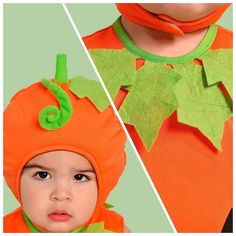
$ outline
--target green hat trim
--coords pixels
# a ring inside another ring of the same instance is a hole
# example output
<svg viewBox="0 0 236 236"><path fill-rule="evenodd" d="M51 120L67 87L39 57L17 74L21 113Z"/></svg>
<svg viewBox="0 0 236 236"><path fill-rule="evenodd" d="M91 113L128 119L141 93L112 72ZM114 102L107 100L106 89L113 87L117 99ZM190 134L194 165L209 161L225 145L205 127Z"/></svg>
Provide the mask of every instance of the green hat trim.
<svg viewBox="0 0 236 236"><path fill-rule="evenodd" d="M56 67L55 82L58 84L68 84L67 67L67 59L66 54L58 54L56 58Z"/></svg>
<svg viewBox="0 0 236 236"><path fill-rule="evenodd" d="M45 79L44 78L41 82L43 86L50 90L57 99L60 105L60 109L55 106L50 106L46 107L40 112L39 117L39 121L40 125L43 129L50 130L55 130L64 126L69 120L72 114L72 106L68 94L59 86L56 84L68 84L69 82L67 78L66 55L64 54L57 54L56 70L55 83ZM106 107L110 105L110 103L101 85L98 81L90 80L81 76L71 79L69 89L74 94L79 98L87 97L96 107L100 112L104 111Z"/></svg>
<svg viewBox="0 0 236 236"><path fill-rule="evenodd" d="M150 151L158 135L159 130L164 121L175 111L177 111L178 117L178 121L185 124L196 128L219 150L221 150L221 142L225 121L229 119L232 115L232 99L224 94L218 86L221 81L232 98L232 49L209 50L198 58L202 60L203 68L192 61L188 62L178 62L172 63L173 70L164 62L151 62L146 60L144 66L137 70L135 67L138 57L125 48L120 50L108 49L93 49L89 51L92 58L112 98L115 99L121 87L130 90L119 110L121 116L124 122L134 126L148 151Z"/></svg>
<svg viewBox="0 0 236 236"><path fill-rule="evenodd" d="M43 79L41 82L43 86L50 90L57 99L61 108L59 110L58 107L54 106L48 106L41 110L39 116L39 121L40 125L43 129L50 130L55 130L60 128L64 126L69 120L72 114L72 106L70 100L70 99L65 91L57 85L49 80Z"/></svg>

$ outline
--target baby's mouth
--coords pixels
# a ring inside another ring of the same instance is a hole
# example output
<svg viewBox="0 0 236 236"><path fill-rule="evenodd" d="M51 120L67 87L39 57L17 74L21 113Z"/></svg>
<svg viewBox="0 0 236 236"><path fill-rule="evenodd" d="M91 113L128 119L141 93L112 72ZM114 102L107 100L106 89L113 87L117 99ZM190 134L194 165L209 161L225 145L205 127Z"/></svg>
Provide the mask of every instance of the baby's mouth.
<svg viewBox="0 0 236 236"><path fill-rule="evenodd" d="M70 220L72 216L64 210L57 210L53 212L48 214L48 216L51 220L61 222Z"/></svg>

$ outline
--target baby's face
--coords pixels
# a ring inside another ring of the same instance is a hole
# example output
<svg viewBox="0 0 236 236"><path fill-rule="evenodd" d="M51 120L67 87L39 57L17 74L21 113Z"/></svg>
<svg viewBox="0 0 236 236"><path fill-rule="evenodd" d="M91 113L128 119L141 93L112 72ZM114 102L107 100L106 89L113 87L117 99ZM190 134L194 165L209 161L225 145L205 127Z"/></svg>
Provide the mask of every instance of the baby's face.
<svg viewBox="0 0 236 236"><path fill-rule="evenodd" d="M92 166L88 160L82 156L73 152L63 151L54 151L39 155L30 160L26 165L21 176L21 184L20 188L21 192L21 198L24 211L34 225L40 230L44 232L68 232L87 222L92 215L96 206L98 193L96 175Z"/></svg>
<svg viewBox="0 0 236 236"><path fill-rule="evenodd" d="M150 12L154 13L155 14L163 14L171 17L177 20L182 21L193 21L199 19L208 15L218 9L223 4L207 3L192 3L194 4L189 3L183 4L184 3L168 4L160 4L162 3L156 4L157 3L151 4L147 4L143 3L145 4L138 4L142 7Z"/></svg>

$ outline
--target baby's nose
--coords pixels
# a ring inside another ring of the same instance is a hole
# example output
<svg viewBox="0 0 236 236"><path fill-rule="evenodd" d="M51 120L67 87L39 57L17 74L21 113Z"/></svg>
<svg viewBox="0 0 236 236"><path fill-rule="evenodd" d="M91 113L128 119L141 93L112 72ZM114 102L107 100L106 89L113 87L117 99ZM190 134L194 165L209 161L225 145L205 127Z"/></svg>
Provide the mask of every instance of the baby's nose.
<svg viewBox="0 0 236 236"><path fill-rule="evenodd" d="M56 186L54 190L52 191L51 196L50 195L51 200L56 201L66 201L71 200L71 193L69 187L62 185L58 185L60 186Z"/></svg>

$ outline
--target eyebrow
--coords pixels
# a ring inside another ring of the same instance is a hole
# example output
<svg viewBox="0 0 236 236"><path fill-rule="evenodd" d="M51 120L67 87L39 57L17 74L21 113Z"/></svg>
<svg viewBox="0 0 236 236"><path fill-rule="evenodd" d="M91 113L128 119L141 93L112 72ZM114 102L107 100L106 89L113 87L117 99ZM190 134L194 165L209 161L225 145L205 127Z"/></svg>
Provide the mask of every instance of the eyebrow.
<svg viewBox="0 0 236 236"><path fill-rule="evenodd" d="M81 173L88 172L94 173L96 172L92 169L87 169L83 170L75 170Z"/></svg>
<svg viewBox="0 0 236 236"><path fill-rule="evenodd" d="M28 165L27 165L23 168L26 169L37 168L49 171L52 171L53 169L37 164L30 164ZM75 170L81 173L90 172L90 173L94 173L96 172L92 169L85 169L83 170L77 169Z"/></svg>
<svg viewBox="0 0 236 236"><path fill-rule="evenodd" d="M45 170L52 171L52 169L38 164L28 164L30 165L26 165L24 168L24 169L37 168Z"/></svg>

